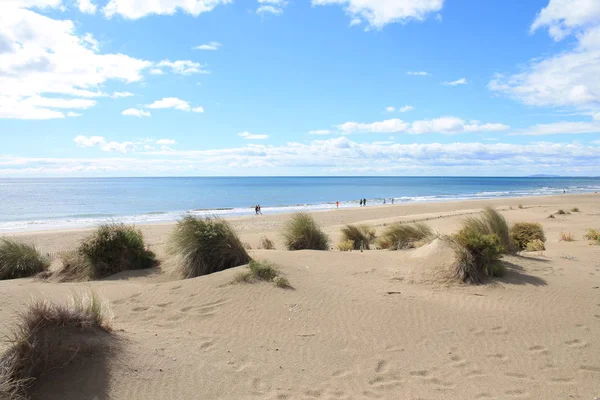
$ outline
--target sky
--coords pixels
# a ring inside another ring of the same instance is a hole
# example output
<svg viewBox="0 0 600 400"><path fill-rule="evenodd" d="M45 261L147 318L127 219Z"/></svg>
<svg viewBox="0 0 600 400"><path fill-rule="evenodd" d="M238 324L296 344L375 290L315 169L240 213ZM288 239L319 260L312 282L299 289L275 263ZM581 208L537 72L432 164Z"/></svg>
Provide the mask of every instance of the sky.
<svg viewBox="0 0 600 400"><path fill-rule="evenodd" d="M587 0L123 0L0 0L0 177L181 176L337 176L385 175L400 176L521 176L533 174L600 176L600 0Z"/></svg>

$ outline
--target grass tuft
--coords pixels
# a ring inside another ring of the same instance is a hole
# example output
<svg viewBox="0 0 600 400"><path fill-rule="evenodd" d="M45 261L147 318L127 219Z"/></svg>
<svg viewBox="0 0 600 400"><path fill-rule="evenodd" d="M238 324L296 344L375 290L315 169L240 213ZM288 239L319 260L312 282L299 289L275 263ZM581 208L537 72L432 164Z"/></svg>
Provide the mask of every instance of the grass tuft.
<svg viewBox="0 0 600 400"><path fill-rule="evenodd" d="M522 204L519 204L518 207L519 209L523 209L524 208Z"/></svg>
<svg viewBox="0 0 600 400"><path fill-rule="evenodd" d="M532 241L540 241L542 244L542 248L546 240L542 225L538 223L531 223L524 222L520 223L516 223L510 227L510 236L518 251L524 251ZM538 243L537 247L540 247Z"/></svg>
<svg viewBox="0 0 600 400"><path fill-rule="evenodd" d="M477 232L483 235L490 235L494 234L499 238L501 246L504 248L503 253L515 253L515 247L511 240L509 227L505 218L497 211L490 207L486 207L477 217L468 217L463 223L463 228L470 232Z"/></svg>
<svg viewBox="0 0 600 400"><path fill-rule="evenodd" d="M268 237L264 236L262 236L260 240L259 247L260 248L267 250L274 250L275 248L273 241L271 241Z"/></svg>
<svg viewBox="0 0 600 400"><path fill-rule="evenodd" d="M339 251L348 252L346 251L351 251L355 249L355 242L352 240L345 240L338 243L337 248Z"/></svg>
<svg viewBox="0 0 600 400"><path fill-rule="evenodd" d="M550 214L547 218L551 219L555 219L555 216L552 214Z"/></svg>
<svg viewBox="0 0 600 400"><path fill-rule="evenodd" d="M188 214L178 223L171 233L169 240L168 249L169 254L174 257L178 268L185 278L192 278L216 272L246 264L250 261L250 257L235 232L227 222L218 218L199 218Z"/></svg>
<svg viewBox="0 0 600 400"><path fill-rule="evenodd" d="M589 228L587 232L584 236L585 239L598 242L599 245L600 243L600 230Z"/></svg>
<svg viewBox="0 0 600 400"><path fill-rule="evenodd" d="M539 239L535 239L529 242L528 242L524 250L528 252L543 251L545 250L545 242Z"/></svg>
<svg viewBox="0 0 600 400"><path fill-rule="evenodd" d="M573 207L571 210L571 212L580 212L579 208L577 207Z"/></svg>
<svg viewBox="0 0 600 400"><path fill-rule="evenodd" d="M15 239L5 238L0 238L0 280L30 277L47 270L50 265L49 258L41 254L39 250L32 244L22 242Z"/></svg>
<svg viewBox="0 0 600 400"><path fill-rule="evenodd" d="M320 250L328 250L329 246L329 238L321 229L310 215L306 213L301 212L293 215L291 219L285 224L283 235L286 247L289 250L301 250L305 249Z"/></svg>
<svg viewBox="0 0 600 400"><path fill-rule="evenodd" d="M575 240L572 232L566 232L568 233L562 232L561 231L559 239L561 241L571 242Z"/></svg>
<svg viewBox="0 0 600 400"><path fill-rule="evenodd" d="M292 287L287 279L287 278L279 276L275 278L274 277L273 282L277 287L285 289L291 289Z"/></svg>
<svg viewBox="0 0 600 400"><path fill-rule="evenodd" d="M413 248L423 244L434 237L434 235L430 227L423 223L406 224L396 223L388 226L378 241L379 246L383 249L397 250Z"/></svg>
<svg viewBox="0 0 600 400"><path fill-rule="evenodd" d="M567 214L564 210L560 209L555 213L558 215L563 215Z"/></svg>
<svg viewBox="0 0 600 400"><path fill-rule="evenodd" d="M365 225L347 225L341 229L342 235L342 241L344 242L353 241L354 250L370 250L370 245L376 238L375 229Z"/></svg>
<svg viewBox="0 0 600 400"><path fill-rule="evenodd" d="M283 288L291 288L289 282L286 278L279 276L279 270L272 264L265 261L261 261L251 260L248 265L249 271L237 274L233 279L233 283L253 283L257 281L262 281L271 282L277 286Z"/></svg>
<svg viewBox="0 0 600 400"><path fill-rule="evenodd" d="M77 282L86 281L93 279L95 275L92 266L87 257L78 251L70 251L59 254L59 258L62 264L62 268L56 272L56 275L60 281L64 282L77 281Z"/></svg>
<svg viewBox="0 0 600 400"><path fill-rule="evenodd" d="M449 238L450 243L454 249L456 257L455 271L458 278L467 283L472 283L476 284L481 283L485 276L492 277L502 276L505 271L504 267L500 261L504 248L500 240L496 234L484 234L477 230L469 226L463 226L460 232Z"/></svg>
<svg viewBox="0 0 600 400"><path fill-rule="evenodd" d="M107 350L103 341L111 330L110 319L104 302L96 295L92 293L84 296L74 296L70 304L56 304L41 300L32 301L24 312L18 314L18 322L10 338L11 345L0 357L0 398L13 399L25 399L29 388L40 378L57 369L63 368L75 360L77 356L93 354Z"/></svg>

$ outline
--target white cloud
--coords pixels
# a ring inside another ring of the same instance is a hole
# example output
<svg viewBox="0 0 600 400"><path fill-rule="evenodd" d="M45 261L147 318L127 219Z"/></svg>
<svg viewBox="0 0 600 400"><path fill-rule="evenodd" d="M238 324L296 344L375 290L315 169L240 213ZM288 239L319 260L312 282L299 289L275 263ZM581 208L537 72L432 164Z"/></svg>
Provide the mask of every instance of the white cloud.
<svg viewBox="0 0 600 400"><path fill-rule="evenodd" d="M172 62L169 60L164 60L156 64L159 69L153 69L150 73L160 74L162 73L161 67L168 68L175 74L185 75L196 74L194 73L207 74L211 72L205 70L203 66L199 63L194 62L189 60L179 60ZM161 71L160 73L157 71Z"/></svg>
<svg viewBox="0 0 600 400"><path fill-rule="evenodd" d="M491 123L481 124L477 121L468 122L456 117L442 117L437 119L427 120L420 120L410 123L397 118L369 123L346 122L338 126L341 134L364 133L401 133L414 134L435 133L450 134L468 132L480 132L501 131L508 130L510 127L506 125L497 123Z"/></svg>
<svg viewBox="0 0 600 400"><path fill-rule="evenodd" d="M196 16L202 13L211 11L219 5L231 3L231 0L147 0L143 1L137 0L110 0L103 10L104 14L108 17L116 15L120 15L125 18L136 19L152 14L165 15L171 15L180 10L191 15Z"/></svg>
<svg viewBox="0 0 600 400"><path fill-rule="evenodd" d="M78 117L83 115L81 113L71 112L67 112L66 116L69 117Z"/></svg>
<svg viewBox="0 0 600 400"><path fill-rule="evenodd" d="M144 117L150 117L151 113L147 111L139 109L134 108L130 108L125 110L121 113L124 116Z"/></svg>
<svg viewBox="0 0 600 400"><path fill-rule="evenodd" d="M283 13L283 9L281 8L270 5L262 5L264 6L259 6L256 11L257 14L270 14L279 15Z"/></svg>
<svg viewBox="0 0 600 400"><path fill-rule="evenodd" d="M423 71L408 71L407 74L413 76L429 76L430 74L430 73Z"/></svg>
<svg viewBox="0 0 600 400"><path fill-rule="evenodd" d="M395 107L391 106L387 106L385 109L386 112L394 112L396 110Z"/></svg>
<svg viewBox="0 0 600 400"><path fill-rule="evenodd" d="M197 106L199 107L192 108L192 110L190 111L197 113L204 113L204 108L201 106Z"/></svg>
<svg viewBox="0 0 600 400"><path fill-rule="evenodd" d="M117 98L122 98L134 96L134 94L129 92L114 92L112 96L110 97Z"/></svg>
<svg viewBox="0 0 600 400"><path fill-rule="evenodd" d="M79 135L74 138L74 141L78 147L92 147L102 145L106 143L106 139L104 137L100 136L94 136L88 137L81 135Z"/></svg>
<svg viewBox="0 0 600 400"><path fill-rule="evenodd" d="M357 18L354 18L350 21L349 26L353 26L358 25L362 23L361 19Z"/></svg>
<svg viewBox="0 0 600 400"><path fill-rule="evenodd" d="M466 78L462 78L454 81L452 81L442 82L442 85L453 86L468 84Z"/></svg>
<svg viewBox="0 0 600 400"><path fill-rule="evenodd" d="M212 41L208 43L193 47L193 49L198 50L202 50L215 51L219 49L222 46L221 43Z"/></svg>
<svg viewBox="0 0 600 400"><path fill-rule="evenodd" d="M172 145L176 144L176 141L172 139L160 139L156 141L156 144L161 145Z"/></svg>
<svg viewBox="0 0 600 400"><path fill-rule="evenodd" d="M312 0L312 5L340 5L345 6L346 13L353 19L360 19L366 21L371 28L380 29L388 24L397 22L404 23L412 20L423 21L428 14L437 12L441 10L443 6L444 0L338 0Z"/></svg>
<svg viewBox="0 0 600 400"><path fill-rule="evenodd" d="M104 151L111 152L115 152L126 153L135 151L136 148L134 143L130 142L109 142L100 147Z"/></svg>
<svg viewBox="0 0 600 400"><path fill-rule="evenodd" d="M410 105L406 105L402 107L397 110L401 112L403 112L402 113L411 111L415 109L416 108Z"/></svg>
<svg viewBox="0 0 600 400"><path fill-rule="evenodd" d="M249 132L242 132L237 135L247 140L262 140L267 139L270 137L268 135L262 134L253 134Z"/></svg>
<svg viewBox="0 0 600 400"><path fill-rule="evenodd" d="M313 130L308 132L309 135L328 135L332 133L331 131L326 129L321 129L323 130Z"/></svg>
<svg viewBox="0 0 600 400"><path fill-rule="evenodd" d="M155 75L160 75L164 74L164 71L159 68L152 68L149 72L150 74Z"/></svg>
<svg viewBox="0 0 600 400"><path fill-rule="evenodd" d="M130 57L123 54L100 54L97 41L88 33L80 35L76 33L75 24L69 20L57 20L22 7L26 5L49 6L58 7L63 3L37 0L13 2L14 7L3 5L0 14L0 34L3 42L0 54L0 118L39 119L64 118L64 114L54 108L65 108L67 104L76 105L79 100L69 97L89 98L100 97L104 95L99 88L108 81L136 82L142 79L144 70L151 66L151 62ZM46 95L52 95L52 101L46 100L39 102Z"/></svg>
<svg viewBox="0 0 600 400"><path fill-rule="evenodd" d="M135 151L136 147L134 143L129 141L121 142L117 142L113 141L109 142L102 136L94 136L88 137L81 135L79 135L74 138L74 141L78 147L98 147L102 150L108 152L115 152L126 153L130 152Z"/></svg>
<svg viewBox="0 0 600 400"><path fill-rule="evenodd" d="M560 122L534 125L527 129L514 132L513 135L529 135L536 136L543 135L566 134L600 133L600 122L592 121L594 122Z"/></svg>
<svg viewBox="0 0 600 400"><path fill-rule="evenodd" d="M151 104L146 106L147 108L156 109L167 109L171 108L184 111L190 111L191 109L189 103L185 101L178 98L162 98L164 99L158 100Z"/></svg>
<svg viewBox="0 0 600 400"><path fill-rule="evenodd" d="M561 40L578 28L589 26L596 24L600 21L600 3L596 0L550 0L547 6L540 11L531 27L531 33L542 27L548 27L549 35L556 41Z"/></svg>
<svg viewBox="0 0 600 400"><path fill-rule="evenodd" d="M94 14L95 14L96 10L97 10L97 6L90 1L92 0L77 0L79 10L83 13Z"/></svg>

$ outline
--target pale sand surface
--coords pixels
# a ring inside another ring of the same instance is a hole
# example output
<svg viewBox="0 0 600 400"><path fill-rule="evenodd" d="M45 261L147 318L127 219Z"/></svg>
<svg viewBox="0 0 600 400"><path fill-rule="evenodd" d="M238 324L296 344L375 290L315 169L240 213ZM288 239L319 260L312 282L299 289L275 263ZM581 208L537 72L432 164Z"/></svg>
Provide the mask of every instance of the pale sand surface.
<svg viewBox="0 0 600 400"><path fill-rule="evenodd" d="M114 326L120 345L119 353L108 360L97 358L46 381L34 394L39 399L467 399L592 399L600 394L600 250L582 237L587 228L600 228L600 194L400 205L312 213L336 243L340 227L347 223L368 222L381 231L389 222L423 219L442 234L457 231L461 218L487 205L498 207L510 222L523 221L542 222L548 239L546 252L504 257L509 264L507 276L476 287L446 281L441 273L452 263L452 253L440 240L417 250L352 252L284 251L278 231L290 215L252 217L230 220L244 242L256 247L262 234L274 240L278 250L252 250L252 257L276 262L295 290L283 290L266 283L230 285L230 281L243 267L189 280L178 280L165 261L160 269L123 273L98 282L82 284L37 282L31 279L0 281L0 334L5 334L14 321L14 312L20 310L33 295L60 300L82 288L93 288L110 301L114 315ZM39 245L44 251L55 252L74 248L89 230L16 234ZM172 224L140 226L150 246L164 261L164 245ZM548 219L549 213L578 206L582 212ZM574 232L576 242L559 242L559 232Z"/></svg>

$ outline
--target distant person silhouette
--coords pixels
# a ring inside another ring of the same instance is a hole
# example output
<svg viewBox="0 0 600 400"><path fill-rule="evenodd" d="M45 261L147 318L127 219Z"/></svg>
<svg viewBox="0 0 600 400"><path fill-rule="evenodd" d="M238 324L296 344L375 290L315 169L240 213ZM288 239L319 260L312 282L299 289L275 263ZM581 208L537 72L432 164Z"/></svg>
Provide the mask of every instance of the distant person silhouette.
<svg viewBox="0 0 600 400"><path fill-rule="evenodd" d="M361 198L359 202L360 206L361 208L363 205L363 201Z"/></svg>
<svg viewBox="0 0 600 400"><path fill-rule="evenodd" d="M364 199L363 200L363 206L367 207L366 206L367 202L366 198Z"/></svg>
<svg viewBox="0 0 600 400"><path fill-rule="evenodd" d="M336 208L339 208L339 201L336 201Z"/></svg>
<svg viewBox="0 0 600 400"><path fill-rule="evenodd" d="M391 203L393 206L394 202L394 198L391 198Z"/></svg>

